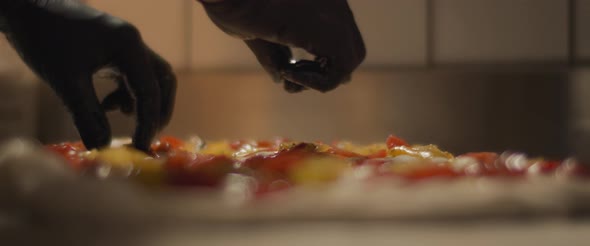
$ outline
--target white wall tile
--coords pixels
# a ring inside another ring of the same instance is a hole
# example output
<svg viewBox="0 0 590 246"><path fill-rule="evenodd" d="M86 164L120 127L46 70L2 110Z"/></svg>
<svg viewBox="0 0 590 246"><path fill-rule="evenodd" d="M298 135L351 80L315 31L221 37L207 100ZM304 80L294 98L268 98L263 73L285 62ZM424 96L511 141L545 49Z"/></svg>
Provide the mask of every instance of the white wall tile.
<svg viewBox="0 0 590 246"><path fill-rule="evenodd" d="M572 74L572 93L571 97L572 97L573 108L571 113L574 120L582 121L586 122L590 122L590 97L588 96L590 93L590 69L584 68L586 69L579 69L575 70ZM586 126L589 134L590 134L590 123Z"/></svg>
<svg viewBox="0 0 590 246"><path fill-rule="evenodd" d="M365 65L420 65L425 64L426 50L426 31L425 27L426 7L425 0L348 0L351 7L354 12L357 23L363 34L367 49L367 57Z"/></svg>
<svg viewBox="0 0 590 246"><path fill-rule="evenodd" d="M577 25L577 46L578 44L577 51L577 58L586 60L590 59L590 1L586 0L577 0L577 7L576 11L578 27Z"/></svg>
<svg viewBox="0 0 590 246"><path fill-rule="evenodd" d="M437 63L460 63L469 62L484 63L526 61L565 61L567 56L567 1L563 0L452 0L442 1L435 1L435 55Z"/></svg>
<svg viewBox="0 0 590 246"><path fill-rule="evenodd" d="M458 63L473 62L478 63L544 61L565 61L567 53L567 12L565 0L439 0L435 2L435 57L437 63ZM241 40L226 35L213 25L199 4L194 1L127 0L128 1L106 0L90 0L91 5L128 20L139 27L147 43L177 67L183 65L187 56L191 59L191 67L199 69L218 68L259 68L255 58ZM359 26L366 42L368 54L364 66L414 65L425 65L426 49L426 0L349 0ZM185 34L182 13L186 1L191 1L193 34ZM589 28L580 27L580 53L590 57L590 33ZM184 41L185 35L192 35L192 51L185 50ZM579 12L590 13L581 9L590 9L590 1L579 1L581 6ZM579 17L589 19L590 24L590 15L586 14Z"/></svg>
<svg viewBox="0 0 590 246"><path fill-rule="evenodd" d="M425 0L348 0L355 15L357 23L363 34L368 53L364 66L403 65L421 65L425 63ZM195 68L251 67L258 67L255 58L241 41L225 34L212 24L201 6L196 6L194 10L193 63Z"/></svg>

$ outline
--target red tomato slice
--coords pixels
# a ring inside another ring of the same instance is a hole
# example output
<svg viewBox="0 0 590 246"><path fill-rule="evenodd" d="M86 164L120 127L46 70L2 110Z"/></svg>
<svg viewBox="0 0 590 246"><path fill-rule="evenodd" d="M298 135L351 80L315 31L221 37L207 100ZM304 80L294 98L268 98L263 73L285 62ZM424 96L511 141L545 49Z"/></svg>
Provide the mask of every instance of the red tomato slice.
<svg viewBox="0 0 590 246"><path fill-rule="evenodd" d="M188 165L196 161L199 156L196 154L184 151L178 151L174 152L170 152L168 156L168 158L165 165L171 168L183 168Z"/></svg>
<svg viewBox="0 0 590 246"><path fill-rule="evenodd" d="M590 177L590 169L588 166L578 163L570 162L569 164L567 161L562 163L556 162L552 162L552 167L556 165L560 165L552 170L556 170L555 171L568 176L577 177Z"/></svg>
<svg viewBox="0 0 590 246"><path fill-rule="evenodd" d="M539 165L540 168L539 169L540 173L546 174L552 172L553 172L560 166L560 162L556 161L545 161L534 165Z"/></svg>
<svg viewBox="0 0 590 246"><path fill-rule="evenodd" d="M404 140L400 138L393 135L391 135L387 138L386 143L387 147L390 149L401 146L409 146L407 142Z"/></svg>
<svg viewBox="0 0 590 246"><path fill-rule="evenodd" d="M260 180L263 182L270 182L276 179L288 179L288 175L291 169L297 164L301 164L304 159L322 155L319 153L315 152L315 145L307 144L300 144L291 148L270 156L255 156L246 160L242 163L242 167L253 170Z"/></svg>
<svg viewBox="0 0 590 246"><path fill-rule="evenodd" d="M387 150L383 149L384 150L379 150L379 151L373 154L368 156L368 158L383 158L387 157Z"/></svg>
<svg viewBox="0 0 590 246"><path fill-rule="evenodd" d="M226 175L234 171L233 160L225 156L197 156L193 159L187 155L181 154L169 160L166 164L167 179L170 184L182 186L197 186L216 187L222 184Z"/></svg>
<svg viewBox="0 0 590 246"><path fill-rule="evenodd" d="M168 136L163 136L151 146L152 151L156 153L166 153L175 150L180 150L183 146L184 148L184 142L180 139Z"/></svg>
<svg viewBox="0 0 590 246"><path fill-rule="evenodd" d="M259 141L256 143L258 148L271 148L275 146L273 142L264 140L260 141Z"/></svg>
<svg viewBox="0 0 590 246"><path fill-rule="evenodd" d="M80 153L86 151L82 143L63 143L62 144L50 145L45 147L45 149L63 158L69 165L71 167L76 170L80 170L84 169L88 162L84 158L80 157Z"/></svg>
<svg viewBox="0 0 590 246"><path fill-rule="evenodd" d="M248 143L247 141L241 140L235 140L237 141L233 141L229 143L230 150L231 149L235 151L239 150L243 145Z"/></svg>
<svg viewBox="0 0 590 246"><path fill-rule="evenodd" d="M64 143L62 144L58 144L46 146L45 149L47 150L63 156L67 155L71 152L77 152L78 150L71 145L69 144Z"/></svg>

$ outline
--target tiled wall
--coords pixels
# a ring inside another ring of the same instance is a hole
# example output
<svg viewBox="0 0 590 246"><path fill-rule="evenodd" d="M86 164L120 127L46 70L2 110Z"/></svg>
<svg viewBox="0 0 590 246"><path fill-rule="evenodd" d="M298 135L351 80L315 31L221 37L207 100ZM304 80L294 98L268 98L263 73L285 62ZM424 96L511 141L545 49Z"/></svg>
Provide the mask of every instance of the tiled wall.
<svg viewBox="0 0 590 246"><path fill-rule="evenodd" d="M430 59L437 64L474 63L566 62L568 53L568 0L349 0L367 44L368 54L365 66L423 66ZM128 20L139 27L148 43L178 67L188 67L196 69L219 68L257 68L255 59L242 42L224 34L212 24L199 4L192 0L163 1L159 0L88 0L92 5ZM590 57L590 1L576 0L577 4L579 53L580 57Z"/></svg>
<svg viewBox="0 0 590 246"><path fill-rule="evenodd" d="M367 49L367 58L365 65L371 66L394 65L424 65L426 60L426 0L350 0L349 3L354 12L357 23L363 34Z"/></svg>
<svg viewBox="0 0 590 246"><path fill-rule="evenodd" d="M586 160L590 160L590 151L588 151L588 146L590 146L590 98L588 95L590 92L590 70L586 69L579 69L573 73L572 88L572 116L575 120L572 125L571 134L578 140L573 144L578 150L578 152L587 154Z"/></svg>
<svg viewBox="0 0 590 246"><path fill-rule="evenodd" d="M577 0L577 11L576 9L577 17L577 21L579 24L576 29L577 33L578 53L579 59L590 60L590 1L586 0Z"/></svg>
<svg viewBox="0 0 590 246"><path fill-rule="evenodd" d="M494 119L493 125L484 114L502 112L490 98L503 88L512 88L509 103L536 97L525 88L539 81L565 83L568 76L554 71L531 75L526 73L514 75L485 73L445 76L396 73L382 70L380 74L360 73L352 83L334 93L325 95L309 94L288 97L268 81L266 75L258 73L231 76L225 79L200 71L201 77L181 76L177 113L167 132L180 135L192 134L187 129L197 129L212 138L252 135L261 136L280 134L330 139L335 136L373 142L388 132L400 132L412 140L439 143L453 150L459 150L466 146L461 144L478 142L482 148L486 147L478 138L494 136L498 148L506 147L506 141L493 133L501 127L510 128L511 122ZM367 44L368 54L364 67L388 67L425 66L432 62L438 65L472 63L567 62L568 48L568 0L349 0ZM199 70L214 69L249 68L260 69L253 56L241 41L225 35L209 21L200 5L193 0L87 0L93 5L114 15L121 16L139 27L147 43L179 69L188 68ZM75 138L76 133L52 92L43 85L39 118L42 123L39 129L41 139L53 141ZM577 57L581 60L590 59L590 0L577 0ZM575 115L582 126L590 120L588 97L587 73L578 73L574 97L578 107ZM242 117L238 129L234 121L215 104L216 98L228 98L222 106L231 111L234 102L242 112L248 112L249 103L257 105L256 113L265 117ZM545 120L545 128L530 129L523 120L511 130L515 134L521 134L522 141L544 129L562 130ZM134 124L129 120L115 115L112 120L117 135L129 133ZM248 98L243 94L223 94L225 87L237 83L246 91L267 95ZM320 102L325 103L325 112L341 112L313 121L306 121L307 117L318 115L312 106ZM437 127L448 130L452 136L434 135L428 130ZM340 107L341 102L356 115L352 122ZM366 132L346 132L360 126L370 127ZM341 124L341 128L330 128L331 121ZM308 106L293 107L292 103L303 103ZM305 125L317 123L323 126L315 128ZM296 128L288 126L291 121L300 125ZM472 118L463 120L467 110ZM255 121L268 116L269 121ZM522 108L516 108L525 113L530 112ZM464 96L461 91L473 92ZM221 124L219 118L228 120ZM521 93L530 96L520 98ZM511 115L517 118L519 111ZM549 101L558 99L547 97Z"/></svg>
<svg viewBox="0 0 590 246"><path fill-rule="evenodd" d="M185 0L174 0L170 1L156 0L87 0L88 3L99 9L124 19L132 23L138 27L147 43L176 67L182 66L184 61L183 59L185 52L183 43L185 38L183 16L183 9Z"/></svg>
<svg viewBox="0 0 590 246"><path fill-rule="evenodd" d="M367 45L368 54L364 67L423 66L430 62L439 65L462 63L481 63L566 62L568 53L568 5L571 0L349 0ZM205 69L242 68L259 68L253 56L241 41L226 35L213 25L204 12L203 8L195 0L174 0L170 1L156 0L85 0L97 8L130 21L138 27L147 43L166 58L177 68ZM572 0L576 5L576 37L577 57L581 60L590 60L590 0Z"/></svg>
<svg viewBox="0 0 590 246"><path fill-rule="evenodd" d="M434 41L435 59L437 63L492 63L515 62L537 62L556 61L565 62L567 54L567 1L563 0L434 0L434 20L435 30Z"/></svg>

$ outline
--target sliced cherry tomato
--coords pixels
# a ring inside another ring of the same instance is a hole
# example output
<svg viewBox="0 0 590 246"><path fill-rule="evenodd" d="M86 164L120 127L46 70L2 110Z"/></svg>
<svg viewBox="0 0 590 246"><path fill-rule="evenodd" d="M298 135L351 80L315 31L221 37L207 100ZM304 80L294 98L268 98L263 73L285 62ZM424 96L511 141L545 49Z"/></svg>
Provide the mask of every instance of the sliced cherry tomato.
<svg viewBox="0 0 590 246"><path fill-rule="evenodd" d="M375 153L372 154L367 157L369 158L383 158L387 157L387 150L383 149L384 150L380 150Z"/></svg>
<svg viewBox="0 0 590 246"><path fill-rule="evenodd" d="M241 140L235 140L237 141L233 141L229 143L229 147L233 150L235 151L239 149L245 144L247 144L247 141Z"/></svg>
<svg viewBox="0 0 590 246"><path fill-rule="evenodd" d="M60 143L62 144L57 144L46 146L45 149L63 156L72 154L73 153L77 153L81 150L78 147L70 143Z"/></svg>
<svg viewBox="0 0 590 246"><path fill-rule="evenodd" d="M407 142L404 140L400 138L393 135L391 135L387 138L386 143L388 148L391 149L401 146L409 146Z"/></svg>
<svg viewBox="0 0 590 246"><path fill-rule="evenodd" d="M170 160L166 166L167 180L171 185L188 186L197 186L216 187L222 184L227 174L231 173L234 169L233 164L233 160L225 156L210 156L198 155L192 162L183 162L186 160L190 160L191 158L184 155L180 155L175 159Z"/></svg>
<svg viewBox="0 0 590 246"><path fill-rule="evenodd" d="M561 174L574 177L590 177L590 168L586 165L581 164L574 161L565 161L562 163L560 163L559 167L558 167L554 170L560 174ZM553 162L554 164L559 162Z"/></svg>
<svg viewBox="0 0 590 246"><path fill-rule="evenodd" d="M539 169L540 173L544 173L544 174L548 173L553 172L560 166L560 162L556 161L547 161L539 163L538 163L540 168Z"/></svg>
<svg viewBox="0 0 590 246"><path fill-rule="evenodd" d="M157 141L153 144L152 145L152 151L156 153L166 153L175 150L180 150L184 147L185 143L181 140L180 139L168 136L163 136Z"/></svg>
<svg viewBox="0 0 590 246"><path fill-rule="evenodd" d="M305 155L296 152L284 152L280 153L270 156L255 156L248 159L243 163L243 166L251 169L256 171L265 172L270 172L282 174L286 174L289 169L305 158Z"/></svg>
<svg viewBox="0 0 590 246"><path fill-rule="evenodd" d="M315 152L316 147L312 144L299 144L290 148L269 156L255 156L248 159L243 162L242 166L252 170L265 182L269 181L270 182L276 179L287 179L290 170L296 165L303 163L304 159L322 155L319 153Z"/></svg>
<svg viewBox="0 0 590 246"><path fill-rule="evenodd" d="M258 148L271 148L275 147L275 144L274 143L270 141L262 140L263 141L259 141L256 143Z"/></svg>
<svg viewBox="0 0 590 246"><path fill-rule="evenodd" d="M45 149L56 154L58 156L64 159L73 169L78 170L84 169L86 161L81 155L81 153L86 151L82 143L63 143L62 144L58 144L46 146Z"/></svg>
<svg viewBox="0 0 590 246"><path fill-rule="evenodd" d="M166 165L171 168L182 168L185 166L189 165L197 160L198 156L197 154L192 153L184 151L178 151L169 153Z"/></svg>

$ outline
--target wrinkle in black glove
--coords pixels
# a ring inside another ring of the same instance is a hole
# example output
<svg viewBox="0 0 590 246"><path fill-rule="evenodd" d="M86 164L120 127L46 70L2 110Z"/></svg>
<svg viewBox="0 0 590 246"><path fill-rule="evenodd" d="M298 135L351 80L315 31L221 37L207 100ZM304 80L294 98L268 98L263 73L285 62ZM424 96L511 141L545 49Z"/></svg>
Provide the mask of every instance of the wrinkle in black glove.
<svg viewBox="0 0 590 246"><path fill-rule="evenodd" d="M244 39L248 47L252 50L263 67L276 81L283 82L286 90L290 92L296 92L309 88L324 92L334 89L340 84L349 80L352 73L361 63L364 59L366 54L364 43L349 6L347 0L200 0L212 21L226 33ZM313 62L304 60L293 63L289 47L296 47L301 48L317 57Z"/></svg>
<svg viewBox="0 0 590 246"><path fill-rule="evenodd" d="M135 147L147 152L152 139L170 120L174 104L176 85L176 79L169 64L144 44L138 30L132 25L122 20L89 7L74 0L18 0L13 2L9 9L5 7L1 13L7 38L30 68L43 79L48 82L70 111L82 139L88 149L104 147L110 143L111 133L105 111L119 109L127 113L135 112L137 116L137 126L133 138ZM119 89L107 96L102 104L97 97L92 81L92 75L99 70L109 66L117 69L123 76L118 80Z"/></svg>

